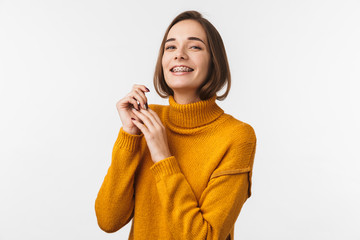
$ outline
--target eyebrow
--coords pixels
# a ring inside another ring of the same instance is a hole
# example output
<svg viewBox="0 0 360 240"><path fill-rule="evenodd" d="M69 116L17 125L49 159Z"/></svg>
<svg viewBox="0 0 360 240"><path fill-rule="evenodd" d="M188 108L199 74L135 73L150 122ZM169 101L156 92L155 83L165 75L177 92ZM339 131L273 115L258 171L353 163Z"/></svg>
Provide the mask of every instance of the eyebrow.
<svg viewBox="0 0 360 240"><path fill-rule="evenodd" d="M205 46L206 44L204 42L204 41L197 37L188 37L188 41L189 40L201 41ZM166 43L171 41L175 41L177 39L173 38L169 38L171 39L168 39L164 42Z"/></svg>

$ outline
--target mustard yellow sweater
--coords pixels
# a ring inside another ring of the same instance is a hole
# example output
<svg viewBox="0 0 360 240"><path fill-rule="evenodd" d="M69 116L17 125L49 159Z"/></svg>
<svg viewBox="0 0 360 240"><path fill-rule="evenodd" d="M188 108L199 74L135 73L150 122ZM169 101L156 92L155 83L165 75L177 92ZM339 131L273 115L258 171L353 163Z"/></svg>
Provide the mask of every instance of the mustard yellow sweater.
<svg viewBox="0 0 360 240"><path fill-rule="evenodd" d="M251 180L256 144L256 136L253 128L248 124L236 119L222 110L215 102L216 96L208 100L187 104L178 104L171 95L167 106L152 104L148 106L158 114L166 128L169 147L172 156L164 159L154 164L143 134L139 135L133 135L126 132L121 127L113 148L111 164L98 193L95 203L95 210L99 227L106 232L115 232L121 228L133 218L129 239L142 240L170 240L174 239L189 240L217 240L234 239L234 226L244 202L251 196Z"/></svg>

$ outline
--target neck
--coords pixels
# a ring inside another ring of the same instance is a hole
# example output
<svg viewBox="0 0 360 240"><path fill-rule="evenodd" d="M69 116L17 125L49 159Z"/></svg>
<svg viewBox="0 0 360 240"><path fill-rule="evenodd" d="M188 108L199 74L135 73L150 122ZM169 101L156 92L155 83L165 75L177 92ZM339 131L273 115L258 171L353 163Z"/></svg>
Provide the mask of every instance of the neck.
<svg viewBox="0 0 360 240"><path fill-rule="evenodd" d="M181 104L188 104L197 102L202 100L199 97L199 96L188 93L186 94L178 94L175 92L173 97L176 103Z"/></svg>
<svg viewBox="0 0 360 240"><path fill-rule="evenodd" d="M182 128L193 128L202 126L210 123L217 119L221 115L225 112L217 105L215 101L217 96L215 95L209 99L186 104L180 104L176 102L173 96L169 96L168 121L170 125Z"/></svg>

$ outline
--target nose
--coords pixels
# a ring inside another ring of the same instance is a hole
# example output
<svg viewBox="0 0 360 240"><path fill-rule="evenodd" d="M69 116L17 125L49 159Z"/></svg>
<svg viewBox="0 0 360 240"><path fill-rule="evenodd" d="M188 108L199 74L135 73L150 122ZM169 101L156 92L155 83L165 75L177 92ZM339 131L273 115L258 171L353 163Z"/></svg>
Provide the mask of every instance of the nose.
<svg viewBox="0 0 360 240"><path fill-rule="evenodd" d="M184 49L179 47L177 51L175 53L175 59L181 59L179 58L184 59L188 58L187 57L187 56L184 50L182 50Z"/></svg>

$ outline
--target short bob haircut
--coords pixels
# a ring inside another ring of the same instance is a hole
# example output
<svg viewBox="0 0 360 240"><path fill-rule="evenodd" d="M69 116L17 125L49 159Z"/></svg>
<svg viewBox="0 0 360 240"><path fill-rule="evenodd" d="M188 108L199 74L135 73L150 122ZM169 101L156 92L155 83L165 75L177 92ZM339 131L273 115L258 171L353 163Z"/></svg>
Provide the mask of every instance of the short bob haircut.
<svg viewBox="0 0 360 240"><path fill-rule="evenodd" d="M231 76L225 48L221 37L215 27L197 11L185 11L176 16L175 18L168 27L163 38L160 48L155 69L153 81L156 92L163 98L166 98L170 96L174 96L173 90L166 84L163 72L162 61L165 43L168 34L172 26L181 21L189 19L195 20L201 24L206 33L209 46L210 58L209 72L206 79L203 83L197 90L198 97L202 100L206 100L212 97L227 84L227 88L224 94L215 98L218 100L224 100L227 96L230 90L231 84Z"/></svg>

